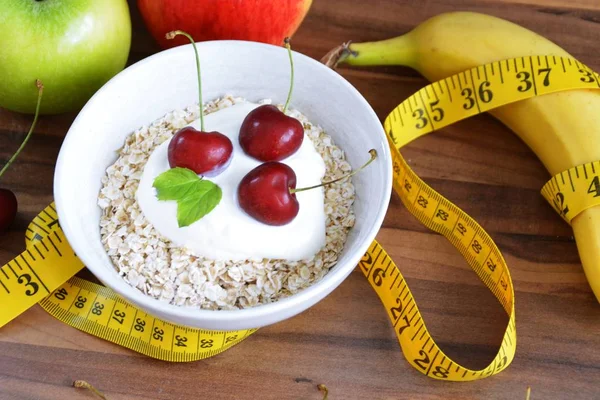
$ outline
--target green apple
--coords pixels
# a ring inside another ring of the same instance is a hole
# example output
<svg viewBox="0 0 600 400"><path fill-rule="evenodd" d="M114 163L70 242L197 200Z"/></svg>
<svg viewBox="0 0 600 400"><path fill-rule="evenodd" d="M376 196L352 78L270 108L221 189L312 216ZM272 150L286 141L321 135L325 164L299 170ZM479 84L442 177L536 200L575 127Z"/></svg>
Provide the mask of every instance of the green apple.
<svg viewBox="0 0 600 400"><path fill-rule="evenodd" d="M44 94L41 107L41 113L54 114L79 109L102 85L122 69L127 62L131 41L131 24L127 0L0 0L0 106L15 111L31 113L35 110L37 96L36 79L40 79L44 85Z"/></svg>

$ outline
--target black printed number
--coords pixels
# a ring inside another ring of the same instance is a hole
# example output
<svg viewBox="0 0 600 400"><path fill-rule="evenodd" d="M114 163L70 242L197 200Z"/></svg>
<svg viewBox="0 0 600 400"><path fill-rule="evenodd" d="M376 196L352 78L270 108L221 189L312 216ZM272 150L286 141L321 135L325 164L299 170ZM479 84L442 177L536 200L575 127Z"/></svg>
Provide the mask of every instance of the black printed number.
<svg viewBox="0 0 600 400"><path fill-rule="evenodd" d="M32 282L32 278L31 275L27 274L23 274L17 279L18 283L23 285L27 288L25 292L26 296L31 296L35 295L38 291L39 290L39 286L36 282Z"/></svg>
<svg viewBox="0 0 600 400"><path fill-rule="evenodd" d="M491 272L494 272L497 266L492 260L487 260L486 264L488 268Z"/></svg>
<svg viewBox="0 0 600 400"><path fill-rule="evenodd" d="M188 339L184 336L176 335L175 337L175 341L174 345L180 347L187 347L187 345L186 343Z"/></svg>
<svg viewBox="0 0 600 400"><path fill-rule="evenodd" d="M507 285L506 281L504 281L503 277L500 281L500 284L505 291L507 290Z"/></svg>
<svg viewBox="0 0 600 400"><path fill-rule="evenodd" d="M213 339L202 339L200 343L200 347L203 348L209 348L213 347Z"/></svg>
<svg viewBox="0 0 600 400"><path fill-rule="evenodd" d="M396 301L397 305L396 307L392 307L391 306L390 311L392 315L392 319L394 320L398 319L402 312L402 310L403 306L400 298L397 298Z"/></svg>
<svg viewBox="0 0 600 400"><path fill-rule="evenodd" d="M87 301L87 298L82 296L78 296L77 300L74 304L75 307L81 309L82 309Z"/></svg>
<svg viewBox="0 0 600 400"><path fill-rule="evenodd" d="M544 73L546 74L543 81L543 85L546 87L550 85L550 76L551 68L544 68L538 70L538 76Z"/></svg>
<svg viewBox="0 0 600 400"><path fill-rule="evenodd" d="M237 339L237 335L232 335L234 336L228 336L226 339L225 343L227 344L232 342L236 340Z"/></svg>
<svg viewBox="0 0 600 400"><path fill-rule="evenodd" d="M422 196L419 196L417 202L422 208L426 208L428 204L428 200Z"/></svg>
<svg viewBox="0 0 600 400"><path fill-rule="evenodd" d="M493 98L493 92L489 89L488 89L491 85L489 81L483 81L480 85L478 90L479 96L482 102L487 103L489 103Z"/></svg>
<svg viewBox="0 0 600 400"><path fill-rule="evenodd" d="M584 75L579 79L583 82L586 83L593 83L595 80L592 72L587 70L581 69L579 69L579 72Z"/></svg>
<svg viewBox="0 0 600 400"><path fill-rule="evenodd" d="M449 370L441 366L437 366L432 374L433 376L443 379L448 378Z"/></svg>
<svg viewBox="0 0 600 400"><path fill-rule="evenodd" d="M121 311L117 309L115 310L114 310L112 319L116 320L118 323L122 325L124 321L126 314L124 311Z"/></svg>
<svg viewBox="0 0 600 400"><path fill-rule="evenodd" d="M431 114L434 121L438 122L442 121L445 115L444 110L439 107L435 107L440 103L440 99L430 103Z"/></svg>
<svg viewBox="0 0 600 400"><path fill-rule="evenodd" d="M154 330L154 332L152 336L154 339L162 342L163 340L164 330L161 329L157 327L155 327Z"/></svg>
<svg viewBox="0 0 600 400"><path fill-rule="evenodd" d="M521 92L526 92L530 90L533 86L530 72L522 71L516 74L517 79L520 79L521 84L517 89ZM550 78L551 68L543 68L539 69L537 75L545 74L543 81L543 85L546 87L550 85Z"/></svg>
<svg viewBox="0 0 600 400"><path fill-rule="evenodd" d="M526 92L530 90L533 86L533 84L531 80L530 81L531 76L529 72L523 71L519 72L516 76L518 80L519 79L522 84L518 86L517 90L520 92Z"/></svg>
<svg viewBox="0 0 600 400"><path fill-rule="evenodd" d="M95 302L91 311L92 313L99 316L102 315L102 311L104 308L104 304L97 302Z"/></svg>
<svg viewBox="0 0 600 400"><path fill-rule="evenodd" d="M458 230L460 234L464 236L467 231L466 227L461 223L458 223L457 226L457 230Z"/></svg>
<svg viewBox="0 0 600 400"><path fill-rule="evenodd" d="M419 108L412 113L413 117L417 119L418 123L414 126L418 129L423 129L428 124L428 120L423 109Z"/></svg>
<svg viewBox="0 0 600 400"><path fill-rule="evenodd" d="M449 216L449 214L445 211L440 209L440 210L437 211L436 216L437 217L443 220L443 221L447 221Z"/></svg>
<svg viewBox="0 0 600 400"><path fill-rule="evenodd" d="M372 253L366 252L359 264L365 271L368 271L370 266L372 265L373 260L371 254Z"/></svg>
<svg viewBox="0 0 600 400"><path fill-rule="evenodd" d="M480 254L480 253L482 249L482 245L476 240L474 240L471 247L476 254Z"/></svg>
<svg viewBox="0 0 600 400"><path fill-rule="evenodd" d="M588 190L589 195L590 194L594 194L593 198L594 197L599 197L600 195L600 179L597 175L592 181Z"/></svg>
<svg viewBox="0 0 600 400"><path fill-rule="evenodd" d="M556 209L559 213L560 215L565 216L569 211L569 207L564 204L565 198L563 193L559 192L557 192L553 201L553 203Z"/></svg>
<svg viewBox="0 0 600 400"><path fill-rule="evenodd" d="M60 288L62 289L56 291L54 294L55 298L56 298L61 301L66 299L66 297L68 294L67 290L63 288Z"/></svg>
<svg viewBox="0 0 600 400"><path fill-rule="evenodd" d="M381 286L382 282L383 284L383 279L385 276L385 272L384 270L380 268L376 268L373 272L372 279L373 279L373 283L377 286Z"/></svg>
<svg viewBox="0 0 600 400"><path fill-rule="evenodd" d="M404 187L407 192L411 192L410 191L412 188L412 186L409 181L405 179L405 182Z"/></svg>
<svg viewBox="0 0 600 400"><path fill-rule="evenodd" d="M137 318L135 322L134 329L139 332L144 332L144 328L146 324L146 322L140 318Z"/></svg>
<svg viewBox="0 0 600 400"><path fill-rule="evenodd" d="M475 105L476 104L475 99L471 96L473 96L473 91L469 88L464 88L461 93L463 97L464 97L466 102L463 104L463 108L467 110L468 110L472 109Z"/></svg>
<svg viewBox="0 0 600 400"><path fill-rule="evenodd" d="M414 360L415 364L417 364L421 369L426 370L429 363L430 363L430 359L428 354L423 350L419 350L419 355L424 358L418 359L418 358Z"/></svg>
<svg viewBox="0 0 600 400"><path fill-rule="evenodd" d="M405 329L411 326L407 316L406 314L403 318L403 321L406 323L404 324L398 328L398 334L401 335Z"/></svg>

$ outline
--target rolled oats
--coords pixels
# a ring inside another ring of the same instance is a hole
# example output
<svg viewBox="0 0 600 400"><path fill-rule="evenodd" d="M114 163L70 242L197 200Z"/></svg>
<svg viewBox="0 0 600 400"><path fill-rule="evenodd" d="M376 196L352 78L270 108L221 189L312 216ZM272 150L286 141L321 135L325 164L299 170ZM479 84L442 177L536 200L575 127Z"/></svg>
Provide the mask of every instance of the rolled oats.
<svg viewBox="0 0 600 400"><path fill-rule="evenodd" d="M354 225L355 217L352 205L356 196L350 179L337 182L325 188L326 244L312 259L303 261L270 260L234 262L214 261L197 256L185 248L177 248L166 238L160 235L146 219L134 198L147 160L155 148L172 137L175 131L198 119L199 111L197 104L184 110L174 111L129 135L119 152L117 161L106 170L98 200L102 213L100 223L102 242L116 269L129 284L150 296L172 304L212 310L246 308L272 302L296 293L322 278L337 261L345 243L348 232ZM326 174L323 180L328 182L352 170L344 153L320 127L309 122L306 117L296 110L289 110L288 114L301 121L308 136L325 162ZM207 114L243 101L240 97L226 96L203 105ZM264 99L260 104L271 103Z"/></svg>

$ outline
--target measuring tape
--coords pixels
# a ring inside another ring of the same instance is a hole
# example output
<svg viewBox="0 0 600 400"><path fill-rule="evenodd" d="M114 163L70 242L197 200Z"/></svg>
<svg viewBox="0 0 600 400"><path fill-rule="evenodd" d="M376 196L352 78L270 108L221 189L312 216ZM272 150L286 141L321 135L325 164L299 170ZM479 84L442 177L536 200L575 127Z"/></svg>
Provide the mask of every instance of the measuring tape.
<svg viewBox="0 0 600 400"><path fill-rule="evenodd" d="M119 297L111 289L73 276L84 267L70 247L59 226L56 211L52 203L35 218L26 230L26 250L0 269L0 326L2 326L37 302L52 316L78 329L149 356L166 361L193 361L214 356L237 344L253 333L256 329L228 332L203 330L175 325L150 315Z"/></svg>
<svg viewBox="0 0 600 400"><path fill-rule="evenodd" d="M480 66L427 86L404 101L387 117L384 124L393 157L394 189L406 207L419 221L432 230L445 236L463 256L476 274L499 301L508 316L508 322L498 353L487 367L481 370L471 370L460 365L444 354L429 333L414 298L398 268L380 245L374 241L358 266L381 299L391 321L406 359L419 371L432 378L454 381L470 381L493 375L505 369L514 358L516 346L514 291L509 270L498 248L482 227L463 211L423 182L412 170L398 151L401 147L419 137L458 121L509 103L557 91L600 88L600 76L574 59L555 57L523 57ZM238 343L253 333L255 329L232 332L206 331L174 325L151 316L115 295L114 291L73 276L84 267L68 244L59 226L55 209L52 204L36 217L27 230L27 250L0 269L0 327L37 302L51 315L76 328L152 357L170 361L191 361L213 356ZM556 176L544 186L542 193L568 222L584 209L600 204L600 163L596 162L574 168ZM598 196L584 196L582 190L597 190Z"/></svg>

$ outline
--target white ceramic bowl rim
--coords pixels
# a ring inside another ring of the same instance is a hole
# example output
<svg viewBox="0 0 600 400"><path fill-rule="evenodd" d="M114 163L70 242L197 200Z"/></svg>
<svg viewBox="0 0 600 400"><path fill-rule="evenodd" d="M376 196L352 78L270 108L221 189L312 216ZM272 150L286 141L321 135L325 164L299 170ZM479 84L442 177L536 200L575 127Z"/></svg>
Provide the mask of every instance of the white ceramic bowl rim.
<svg viewBox="0 0 600 400"><path fill-rule="evenodd" d="M243 317L244 320L255 319L259 320L278 311L282 311L294 307L329 290L332 284L336 286L349 274L343 269L332 269L323 278L309 287L291 296L274 302L240 310L212 310L194 309L169 304L146 295L136 289L132 290L126 294L116 288L111 288L124 298L131 298L136 304L143 304L149 301L160 302L160 308L164 310L178 319L190 318L190 311L194 313L194 318L207 318L216 322L224 322ZM108 86L119 85L121 80L126 80L140 68L158 58L167 57L182 52L190 51L191 44L177 47L157 53L133 64L115 76L92 97L84 107L71 126L70 130L76 130L81 119L84 114L93 110L98 99ZM391 160L388 147L384 146L384 153L379 155L380 162L387 162L389 173L382 177L385 192L382 197L382 203L370 205L379 208L375 218L367 232L367 236L370 240L362 244L361 248L353 250L365 253L378 232L382 223L387 210L392 185ZM294 52L294 58L303 59L307 62L317 64L324 69L331 79L341 81L351 91L356 93L358 99L362 102L373 118L379 119L369 104L355 88L339 74L313 59L300 53ZM65 167L62 155L77 150L73 146L73 138L67 134L60 151L55 173L55 177L66 175ZM62 229L69 240L74 234L67 216L72 212L60 202L56 202L56 206ZM221 45L235 45L263 47L274 47L263 43L229 40L227 41L212 41L196 43L199 48L213 45L217 42ZM93 265L93 260L87 258L85 248L78 248L77 241L71 242L74 249L86 266ZM110 281L109 271L103 268L90 268L91 272L102 282ZM62 193L62 181L55 178L54 187L55 193ZM382 140L386 140L382 128L379 133Z"/></svg>

